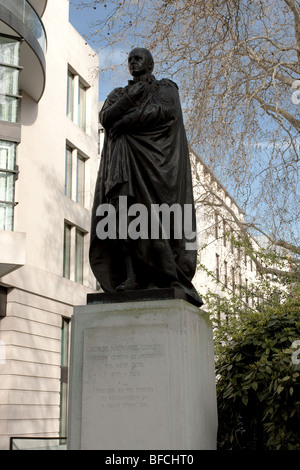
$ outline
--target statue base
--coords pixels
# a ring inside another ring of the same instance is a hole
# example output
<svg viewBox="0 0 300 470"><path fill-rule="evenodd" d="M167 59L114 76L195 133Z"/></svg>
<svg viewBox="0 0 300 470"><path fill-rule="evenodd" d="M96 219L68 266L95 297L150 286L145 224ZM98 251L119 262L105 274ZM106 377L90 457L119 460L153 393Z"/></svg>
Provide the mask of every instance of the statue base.
<svg viewBox="0 0 300 470"><path fill-rule="evenodd" d="M198 307L203 305L202 299L198 296L197 298L186 292L181 287L171 287L169 288L161 288L130 290L113 293L109 293L87 294L87 304L96 304L128 302L145 301L170 300L182 299Z"/></svg>
<svg viewBox="0 0 300 470"><path fill-rule="evenodd" d="M75 307L72 322L69 407L68 450L157 450L161 449L204 450L216 450L217 424L217 412L212 327L207 313L183 299L175 298L169 291L170 299L128 301L128 293L117 294L118 303L107 294L97 294L88 298L89 305Z"/></svg>

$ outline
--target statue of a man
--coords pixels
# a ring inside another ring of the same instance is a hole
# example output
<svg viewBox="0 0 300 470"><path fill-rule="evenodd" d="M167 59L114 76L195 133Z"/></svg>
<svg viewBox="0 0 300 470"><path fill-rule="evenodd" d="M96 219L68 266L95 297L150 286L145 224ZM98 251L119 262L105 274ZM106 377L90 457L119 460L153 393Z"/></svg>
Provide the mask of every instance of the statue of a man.
<svg viewBox="0 0 300 470"><path fill-rule="evenodd" d="M100 113L100 121L105 131L105 137L95 191L91 232L90 263L95 276L105 292L114 292L127 290L174 287L180 287L188 294L201 302L200 298L191 282L195 273L197 252L196 241L196 226L188 146L183 121L177 86L173 81L166 79L158 80L152 75L154 64L151 52L143 48L135 48L128 55L128 67L133 79L123 88L116 88L108 96Z"/></svg>

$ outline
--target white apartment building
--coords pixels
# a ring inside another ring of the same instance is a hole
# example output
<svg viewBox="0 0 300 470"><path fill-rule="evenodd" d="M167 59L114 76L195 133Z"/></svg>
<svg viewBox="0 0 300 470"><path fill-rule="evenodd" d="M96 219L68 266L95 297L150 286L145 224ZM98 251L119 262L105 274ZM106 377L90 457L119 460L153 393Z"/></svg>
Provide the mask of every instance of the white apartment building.
<svg viewBox="0 0 300 470"><path fill-rule="evenodd" d="M66 436L66 409L69 324L74 305L86 304L86 294L95 291L96 282L89 267L88 254L91 207L97 170L98 150L98 57L68 21L69 0L0 0L0 449L7 449L12 436L51 437Z"/></svg>
<svg viewBox="0 0 300 470"><path fill-rule="evenodd" d="M197 221L198 249L198 265L194 281L195 286L202 296L210 292L223 296L240 295L243 301L250 307L254 307L257 301L255 294L255 288L258 278L257 267L250 254L242 245L244 240L243 225L245 216L244 212L196 152L192 150L190 154L192 167L194 193ZM259 248L254 239L248 234L253 249Z"/></svg>

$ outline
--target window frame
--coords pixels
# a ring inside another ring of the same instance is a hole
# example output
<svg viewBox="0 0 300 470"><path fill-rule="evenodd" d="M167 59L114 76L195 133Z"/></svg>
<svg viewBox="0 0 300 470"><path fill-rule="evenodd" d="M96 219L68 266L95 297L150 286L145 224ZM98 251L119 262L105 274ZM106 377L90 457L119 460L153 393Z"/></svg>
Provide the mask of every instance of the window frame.
<svg viewBox="0 0 300 470"><path fill-rule="evenodd" d="M68 402L68 390L69 362L70 335L70 326L71 322L70 318L62 317L61 334L61 363L60 368L61 372L60 379L60 406L59 429L59 434L62 438L67 435L67 414L68 410L67 406Z"/></svg>
<svg viewBox="0 0 300 470"><path fill-rule="evenodd" d="M21 97L19 93L19 73L22 68L19 64L20 62L20 41L18 38L7 35L0 35L0 68L7 72L16 73L16 77L13 81L16 89L12 90L6 90L1 88L1 84L5 83L2 79L1 72L0 75L0 122L5 122L16 123L18 119L18 104ZM5 42L1 42L2 39L7 40L7 44L13 44L17 46L17 50L13 52L13 59L12 61L10 53L7 61L7 56L1 52L1 46L5 45Z"/></svg>
<svg viewBox="0 0 300 470"><path fill-rule="evenodd" d="M84 263L86 251L86 239L87 231L65 220L64 223L63 248L63 267L62 269L64 278L75 282L79 284L83 285L88 275L85 269L85 263Z"/></svg>
<svg viewBox="0 0 300 470"><path fill-rule="evenodd" d="M77 124L82 130L86 131L86 121L87 115L86 117L87 109L87 98L86 94L87 92L87 88L84 84L79 77L78 84L78 99L77 104L78 108L77 113Z"/></svg>
<svg viewBox="0 0 300 470"><path fill-rule="evenodd" d="M73 150L67 143L65 150L65 190L64 192L67 197L72 198L72 181L73 161Z"/></svg>
<svg viewBox="0 0 300 470"><path fill-rule="evenodd" d="M87 127L87 92L90 87L84 79L69 65L68 67L67 80L67 87L66 110L66 114L68 118L72 121L81 129L86 133Z"/></svg>
<svg viewBox="0 0 300 470"><path fill-rule="evenodd" d="M216 253L215 257L216 261L216 279L218 283L220 280L220 255Z"/></svg>
<svg viewBox="0 0 300 470"><path fill-rule="evenodd" d="M63 277L67 279L71 279L71 235L72 225L65 221L64 223L63 254Z"/></svg>
<svg viewBox="0 0 300 470"><path fill-rule="evenodd" d="M84 278L84 252L85 234L84 232L76 227L75 238L75 282L82 284L83 284Z"/></svg>
<svg viewBox="0 0 300 470"><path fill-rule="evenodd" d="M69 69L68 68L67 81L67 92L66 109L66 113L67 117L73 121L74 117L74 84L75 76L73 72Z"/></svg>
<svg viewBox="0 0 300 470"><path fill-rule="evenodd" d="M86 184L85 181L86 167L85 169L86 160L77 150L76 167L76 202L80 204L81 206L85 207L85 188Z"/></svg>
<svg viewBox="0 0 300 470"><path fill-rule="evenodd" d="M15 183L18 178L19 171L18 167L16 163L17 155L17 143L15 142L0 139L0 152L4 149L6 149L6 158L5 167L2 166L1 161L1 154L0 157L0 182L2 178L1 174L5 179L5 185L7 189L7 185L8 179L10 177L12 178L11 189L11 195L10 199L1 197L1 191L0 194L0 206L6 207L6 209L10 208L11 215L9 217L5 216L3 223L3 225L0 219L0 230L7 231L14 231L14 208L16 204L15 199ZM12 165L9 165L9 159L11 158L10 151L13 147ZM6 222L10 219L11 221L10 223Z"/></svg>
<svg viewBox="0 0 300 470"><path fill-rule="evenodd" d="M67 141L65 151L65 171L64 194L67 197L80 205L84 208L86 207L87 181L87 172L86 165L89 158L83 154L80 150Z"/></svg>

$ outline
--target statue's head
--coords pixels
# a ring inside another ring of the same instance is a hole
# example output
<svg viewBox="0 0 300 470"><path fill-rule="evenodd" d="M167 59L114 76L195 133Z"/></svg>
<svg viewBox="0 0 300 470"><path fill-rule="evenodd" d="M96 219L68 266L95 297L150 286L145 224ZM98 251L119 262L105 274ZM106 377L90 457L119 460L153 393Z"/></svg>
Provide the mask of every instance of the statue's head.
<svg viewBox="0 0 300 470"><path fill-rule="evenodd" d="M135 48L129 53L128 60L128 65L130 74L134 77L138 77L142 75L149 74L149 75L153 72L154 64L153 58L151 53L148 49L144 48Z"/></svg>

